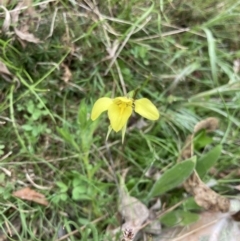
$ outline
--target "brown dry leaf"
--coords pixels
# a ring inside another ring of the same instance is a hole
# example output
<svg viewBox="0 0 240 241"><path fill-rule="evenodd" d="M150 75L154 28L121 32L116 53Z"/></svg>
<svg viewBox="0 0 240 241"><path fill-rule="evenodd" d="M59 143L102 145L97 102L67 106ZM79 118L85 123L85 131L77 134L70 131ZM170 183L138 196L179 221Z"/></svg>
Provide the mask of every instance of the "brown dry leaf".
<svg viewBox="0 0 240 241"><path fill-rule="evenodd" d="M200 215L200 219L195 223L187 227L181 228L173 228L168 230L156 239L154 241L198 241L196 240L217 241L223 240L232 241L240 241L240 232L239 223L234 221L229 214L205 212Z"/></svg>
<svg viewBox="0 0 240 241"><path fill-rule="evenodd" d="M17 89L20 85L20 81L9 71L7 67L4 63L0 61L0 74L4 80L10 83L14 83L16 80L17 84Z"/></svg>
<svg viewBox="0 0 240 241"><path fill-rule="evenodd" d="M162 227L159 219L156 212L160 210L162 206L161 202L162 201L158 198L154 204L150 207L149 214L148 222L150 222L148 226L146 227L144 231L145 231L149 234L158 235L160 235L162 231Z"/></svg>
<svg viewBox="0 0 240 241"><path fill-rule="evenodd" d="M32 2L29 0L25 0L19 2L11 13L12 23L16 26L19 20L19 15L22 9L26 7L27 7L28 11L28 14L32 14L34 15L33 9L31 8ZM29 28L27 24L26 23L20 28L14 28L14 31L18 38L21 40L34 43L39 43L41 42L40 39L36 38L32 33L29 33L28 28ZM24 45L23 42L22 44Z"/></svg>
<svg viewBox="0 0 240 241"><path fill-rule="evenodd" d="M61 66L64 68L64 72L63 75L61 79L66 83L67 83L71 80L72 76L72 74L68 66L63 63L62 64Z"/></svg>
<svg viewBox="0 0 240 241"><path fill-rule="evenodd" d="M9 75L12 76L12 75L5 64L4 63L0 61L0 73L3 74Z"/></svg>
<svg viewBox="0 0 240 241"><path fill-rule="evenodd" d="M122 216L123 217L125 222L122 226L123 231L124 230L131 230L134 238L138 232L142 227L143 223L148 219L149 215L149 211L147 207L141 202L136 198L129 195L126 189L124 181L124 177L122 177L121 180L120 188L119 192L120 194L119 207L119 211Z"/></svg>
<svg viewBox="0 0 240 241"><path fill-rule="evenodd" d="M39 38L37 38L32 34L27 31L22 31L16 28L14 28L14 30L17 36L22 40L29 42L35 43L39 43L41 42Z"/></svg>
<svg viewBox="0 0 240 241"><path fill-rule="evenodd" d="M235 74L239 73L240 69L240 59L235 59L233 62L233 67L234 73L237 73Z"/></svg>
<svg viewBox="0 0 240 241"><path fill-rule="evenodd" d="M206 210L217 212L228 212L230 208L230 200L220 195L207 186L205 183L203 183L196 172L194 172L194 173L184 185L185 189L194 196L194 198L197 204L202 207Z"/></svg>
<svg viewBox="0 0 240 241"><path fill-rule="evenodd" d="M34 190L33 190L28 187L26 187L24 188L12 193L12 195L21 199L26 200L32 201L40 204L46 206L50 205L49 204L44 195L39 193Z"/></svg>
<svg viewBox="0 0 240 241"><path fill-rule="evenodd" d="M3 32L8 32L11 22L11 16L8 10L0 3L0 8L1 8L3 9L5 13L5 17L2 27Z"/></svg>
<svg viewBox="0 0 240 241"><path fill-rule="evenodd" d="M19 14L22 12L23 12L24 15L26 13L22 11L25 11L26 11L28 17L34 18L37 14L33 6L32 0L21 0L23 1L19 1L15 8L11 11L12 22L16 25L18 22L19 18Z"/></svg>
<svg viewBox="0 0 240 241"><path fill-rule="evenodd" d="M233 186L236 190L240 191L240 185L236 185L238 186Z"/></svg>
<svg viewBox="0 0 240 241"><path fill-rule="evenodd" d="M23 0L24 7L25 6L29 7L26 9L27 13L32 17L30 18L35 18L33 17L37 16L37 14L34 8L33 9L33 5L32 0Z"/></svg>
<svg viewBox="0 0 240 241"><path fill-rule="evenodd" d="M213 117L208 117L210 118L207 118L197 123L194 127L194 132L195 134L200 131L204 129L208 132L212 132L216 130L218 128L219 124L219 120L217 118Z"/></svg>
<svg viewBox="0 0 240 241"><path fill-rule="evenodd" d="M147 207L141 202L136 198L128 195L126 192L125 194L121 196L121 198L119 206L119 211L127 224L137 229L140 229L142 224L146 221L149 215L149 211Z"/></svg>
<svg viewBox="0 0 240 241"><path fill-rule="evenodd" d="M13 10L12 12L11 10L11 15L12 23L16 25L17 24L19 19L19 15L21 10L24 6L24 2L20 1Z"/></svg>

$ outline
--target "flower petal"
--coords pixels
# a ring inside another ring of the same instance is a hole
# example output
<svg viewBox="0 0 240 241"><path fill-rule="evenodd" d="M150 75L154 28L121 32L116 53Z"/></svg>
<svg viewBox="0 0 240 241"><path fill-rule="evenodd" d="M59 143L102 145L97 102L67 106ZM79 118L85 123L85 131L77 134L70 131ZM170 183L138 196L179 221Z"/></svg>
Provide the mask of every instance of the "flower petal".
<svg viewBox="0 0 240 241"><path fill-rule="evenodd" d="M126 106L125 108L121 108L120 106L115 103L114 103L110 105L108 110L108 114L110 121L112 129L116 132L117 132L123 128L123 127L127 122L132 113L132 106Z"/></svg>
<svg viewBox="0 0 240 241"><path fill-rule="evenodd" d="M152 120L157 120L159 117L159 112L155 106L151 101L146 98L142 98L134 101L135 105L135 112L139 114L147 119Z"/></svg>
<svg viewBox="0 0 240 241"><path fill-rule="evenodd" d="M94 104L91 114L91 118L93 121L97 119L100 115L103 112L107 110L108 110L109 106L113 103L113 100L107 97L103 97L103 98L98 99Z"/></svg>
<svg viewBox="0 0 240 241"><path fill-rule="evenodd" d="M114 100L115 103L119 102L128 104L132 104L132 100L133 101L131 98L125 97L116 97Z"/></svg>

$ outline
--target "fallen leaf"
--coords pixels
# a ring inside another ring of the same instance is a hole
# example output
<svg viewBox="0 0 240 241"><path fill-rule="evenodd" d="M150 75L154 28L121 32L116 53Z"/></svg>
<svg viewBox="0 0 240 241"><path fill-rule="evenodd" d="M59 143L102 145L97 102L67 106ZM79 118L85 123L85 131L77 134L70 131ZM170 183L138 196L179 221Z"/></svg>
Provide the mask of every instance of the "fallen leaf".
<svg viewBox="0 0 240 241"><path fill-rule="evenodd" d="M149 211L147 207L140 201L136 198L129 195L127 191L125 186L124 177L121 177L120 183L120 187L119 194L120 192L119 199L119 211L123 218L125 222L122 226L122 230L123 229L125 233L131 233L131 239L132 239L136 236L138 232L142 227L143 223L148 219L149 215Z"/></svg>
<svg viewBox="0 0 240 241"><path fill-rule="evenodd" d="M32 0L23 0L24 7L25 6L27 6L27 9L26 10L28 15L32 18L34 18L37 14L33 6Z"/></svg>
<svg viewBox="0 0 240 241"><path fill-rule="evenodd" d="M19 1L15 8L11 11L11 16L12 22L15 26L17 24L19 19L19 15L21 10L24 6L24 2L20 1L20 3Z"/></svg>
<svg viewBox="0 0 240 241"><path fill-rule="evenodd" d="M210 118L207 118L197 123L194 128L194 133L196 133L204 129L208 132L212 132L216 130L218 128L219 124L219 120L217 118L213 117L208 117Z"/></svg>
<svg viewBox="0 0 240 241"><path fill-rule="evenodd" d="M233 220L229 214L215 213L205 212L200 215L200 219L195 223L187 227L181 228L172 228L161 234L155 241L169 241L167 240L176 241L194 241L199 240L218 241L222 240L233 241L240 241L240 234L239 223Z"/></svg>
<svg viewBox="0 0 240 241"><path fill-rule="evenodd" d="M145 230L148 234L159 235L160 235L162 231L162 227L159 218L157 218L157 216L156 212L160 210L162 206L161 204L161 200L158 198L154 204L150 207L148 220L149 224L145 229L144 232Z"/></svg>
<svg viewBox="0 0 240 241"><path fill-rule="evenodd" d="M238 186L233 186L233 188L234 188L239 191L240 191L240 185L236 185Z"/></svg>
<svg viewBox="0 0 240 241"><path fill-rule="evenodd" d="M21 32L23 31L16 29L18 28L14 28L14 30L17 36L22 40L29 42L35 43L39 43L41 42L39 38L37 38L32 34L26 31L27 32Z"/></svg>
<svg viewBox="0 0 240 241"><path fill-rule="evenodd" d="M140 230L144 227L144 222L146 222L149 217L150 212L146 206L140 201L137 198L130 196L125 186L125 177L127 173L126 169L124 173L120 178L119 197L119 203L118 210L121 215L121 216L124 221L123 225L114 229L112 227L108 226L106 234L109 237L111 237L111 240L117 241L119 239L116 239L117 235L116 234L122 233L122 237L121 241L133 241L136 236L137 235L138 235Z"/></svg>
<svg viewBox="0 0 240 241"><path fill-rule="evenodd" d="M63 67L64 71L63 75L61 79L66 83L67 83L71 80L72 76L72 74L68 66L63 63L62 64L61 66Z"/></svg>
<svg viewBox="0 0 240 241"><path fill-rule="evenodd" d="M237 73L235 74L239 73L240 69L240 59L235 59L233 62L233 67L234 73Z"/></svg>
<svg viewBox="0 0 240 241"><path fill-rule="evenodd" d="M5 13L5 17L2 27L3 32L8 32L11 22L11 17L9 12L4 6L0 4L0 8L1 8L3 9Z"/></svg>
<svg viewBox="0 0 240 241"><path fill-rule="evenodd" d="M5 64L4 63L0 61L0 73L5 74L12 76L12 75Z"/></svg>
<svg viewBox="0 0 240 241"><path fill-rule="evenodd" d="M26 200L32 201L38 203L42 205L48 206L49 204L44 195L39 193L34 190L33 190L28 187L26 187L24 188L12 193L12 195L21 199Z"/></svg>

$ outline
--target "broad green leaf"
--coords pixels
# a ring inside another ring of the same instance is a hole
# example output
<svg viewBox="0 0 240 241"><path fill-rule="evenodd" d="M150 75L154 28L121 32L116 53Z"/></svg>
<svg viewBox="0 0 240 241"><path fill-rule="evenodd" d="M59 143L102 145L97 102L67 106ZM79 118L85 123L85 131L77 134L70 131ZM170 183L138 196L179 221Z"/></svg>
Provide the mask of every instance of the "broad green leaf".
<svg viewBox="0 0 240 241"><path fill-rule="evenodd" d="M207 172L216 162L220 156L222 149L222 145L218 145L215 147L200 158L197 162L196 166L196 170L200 177L201 178L203 178Z"/></svg>
<svg viewBox="0 0 240 241"><path fill-rule="evenodd" d="M149 194L149 198L157 196L166 192L176 187L184 182L191 174L192 173L195 166L196 160L196 156L192 157L192 158L182 162L178 163L170 169L165 172L155 183L152 188L152 189Z"/></svg>

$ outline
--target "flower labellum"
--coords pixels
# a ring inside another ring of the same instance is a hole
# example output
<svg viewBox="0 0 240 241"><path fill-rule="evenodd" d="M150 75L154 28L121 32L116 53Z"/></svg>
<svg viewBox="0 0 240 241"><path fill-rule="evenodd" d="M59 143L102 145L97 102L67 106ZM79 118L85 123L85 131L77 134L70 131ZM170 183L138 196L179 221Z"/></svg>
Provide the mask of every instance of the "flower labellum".
<svg viewBox="0 0 240 241"><path fill-rule="evenodd" d="M155 106L151 101L146 98L136 99L125 97L117 97L113 99L106 97L102 97L95 102L92 110L91 117L93 121L97 119L103 111L108 111L108 115L110 122L110 126L107 137L108 137L112 129L116 132L122 130L122 141L123 141L126 129L127 122L133 111L133 110L145 118L151 120L155 120L159 119L159 112Z"/></svg>

